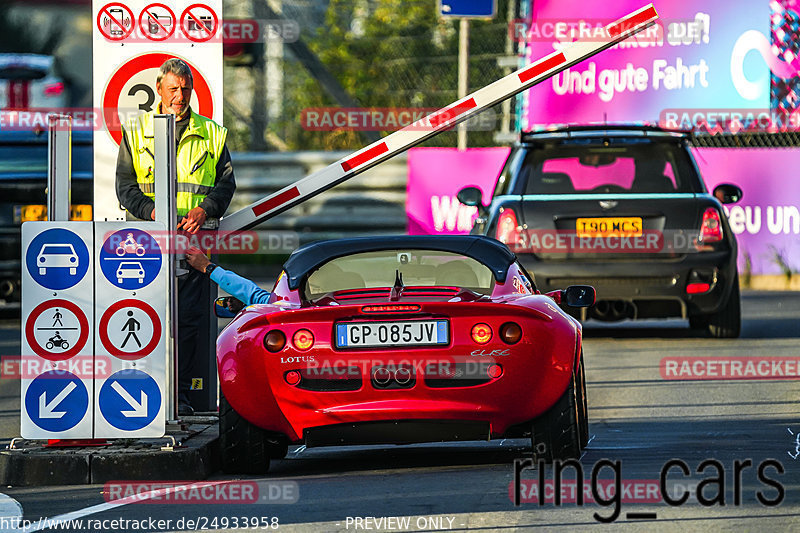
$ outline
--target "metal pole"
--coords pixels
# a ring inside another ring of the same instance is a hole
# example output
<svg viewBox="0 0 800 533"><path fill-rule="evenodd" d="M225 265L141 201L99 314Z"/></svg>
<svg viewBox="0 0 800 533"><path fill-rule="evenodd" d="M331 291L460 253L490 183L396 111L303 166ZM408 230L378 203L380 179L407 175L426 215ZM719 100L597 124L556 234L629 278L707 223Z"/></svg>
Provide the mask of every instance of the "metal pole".
<svg viewBox="0 0 800 533"><path fill-rule="evenodd" d="M469 38L469 19L465 18L460 18L459 37L458 79L458 99L460 100L467 95L468 85ZM467 124L466 121L459 124L457 136L458 142L457 146L459 150L465 150L467 146Z"/></svg>
<svg viewBox="0 0 800 533"><path fill-rule="evenodd" d="M176 161L175 116L171 114L161 114L154 117L154 169L155 191L155 221L164 223L168 237L167 242L168 293L165 330L168 334L166 356L166 412L169 422L177 421L177 370L176 363L178 354L177 307L177 280L176 275L175 238L177 218L176 197Z"/></svg>
<svg viewBox="0 0 800 533"><path fill-rule="evenodd" d="M70 217L71 193L71 149L72 117L67 115L52 114L48 116L48 172L47 211L48 221L69 221Z"/></svg>

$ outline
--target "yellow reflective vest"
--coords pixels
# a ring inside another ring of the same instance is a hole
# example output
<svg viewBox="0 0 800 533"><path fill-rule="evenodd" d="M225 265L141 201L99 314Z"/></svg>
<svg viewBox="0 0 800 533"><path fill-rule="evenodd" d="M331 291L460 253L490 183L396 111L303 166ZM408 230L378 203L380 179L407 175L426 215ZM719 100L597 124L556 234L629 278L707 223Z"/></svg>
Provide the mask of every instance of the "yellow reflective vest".
<svg viewBox="0 0 800 533"><path fill-rule="evenodd" d="M176 152L177 172L177 212L179 216L184 216L192 209L200 204L214 187L216 178L216 166L222 154L227 134L227 129L206 118L191 111L189 123L180 140ZM156 111L151 111L129 121L126 127L134 169L139 187L146 196L154 198L155 189L153 172L154 160L154 139L153 118Z"/></svg>

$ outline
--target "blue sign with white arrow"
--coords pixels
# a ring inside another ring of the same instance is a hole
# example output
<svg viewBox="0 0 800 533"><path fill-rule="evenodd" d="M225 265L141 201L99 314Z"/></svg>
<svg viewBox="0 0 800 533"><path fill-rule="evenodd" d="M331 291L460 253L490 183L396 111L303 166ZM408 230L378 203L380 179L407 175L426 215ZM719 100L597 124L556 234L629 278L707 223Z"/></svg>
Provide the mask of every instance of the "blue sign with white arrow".
<svg viewBox="0 0 800 533"><path fill-rule="evenodd" d="M126 369L115 373L108 378L101 388L98 400L102 416L115 428L125 431L133 431L141 429L149 425L155 418L159 412L161 405L161 392L159 386L152 377L141 371L133 369Z"/></svg>
<svg viewBox="0 0 800 533"><path fill-rule="evenodd" d="M69 288L77 284L86 274L91 260L87 246L79 236L73 232L62 228L52 228L44 231L32 239L26 253L26 267L34 281L44 287L53 290L61 290Z"/></svg>
<svg viewBox="0 0 800 533"><path fill-rule="evenodd" d="M130 290L140 289L148 285L157 277L162 265L162 250L155 238L148 233L138 229L129 228L118 231L110 235L104 242L100 252L100 266L105 278L114 285L123 289Z"/></svg>
<svg viewBox="0 0 800 533"><path fill-rule="evenodd" d="M89 401L88 392L82 381L70 372L58 370L52 370L38 376L29 384L25 397L25 407L30 420L39 427L47 431L56 432L62 432L70 429L77 425L85 416L88 408Z"/></svg>
<svg viewBox="0 0 800 533"><path fill-rule="evenodd" d="M440 15L447 17L467 17L494 18L496 11L496 0L440 0Z"/></svg>

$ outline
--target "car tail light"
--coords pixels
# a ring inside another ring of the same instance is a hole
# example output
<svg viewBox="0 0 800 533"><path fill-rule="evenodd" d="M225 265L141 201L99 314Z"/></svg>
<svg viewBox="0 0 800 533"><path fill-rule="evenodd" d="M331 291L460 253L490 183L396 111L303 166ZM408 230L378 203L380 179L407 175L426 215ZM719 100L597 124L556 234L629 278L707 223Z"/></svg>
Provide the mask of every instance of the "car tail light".
<svg viewBox="0 0 800 533"><path fill-rule="evenodd" d="M286 343L286 338L283 332L276 330L270 330L265 336L263 342L264 347L270 352L275 353L281 351L284 347Z"/></svg>
<svg viewBox="0 0 800 533"><path fill-rule="evenodd" d="M704 213L701 228L701 242L704 244L718 242L723 239L721 221L719 213L715 208L707 208Z"/></svg>
<svg viewBox="0 0 800 533"><path fill-rule="evenodd" d="M395 304L393 305L368 305L361 308L361 313L393 313L416 312L420 311L421 307L415 304Z"/></svg>
<svg viewBox="0 0 800 533"><path fill-rule="evenodd" d="M520 239L520 230L516 215L513 209L505 209L499 214L496 231L496 239L507 245L518 244Z"/></svg>
<svg viewBox="0 0 800 533"><path fill-rule="evenodd" d="M503 341L508 344L513 344L518 343L522 336L522 332L521 327L517 324L513 322L509 322L502 325L500 329L500 336Z"/></svg>
<svg viewBox="0 0 800 533"><path fill-rule="evenodd" d="M711 288L711 284L702 282L692 283L687 284L686 291L687 294L700 294L708 292Z"/></svg>
<svg viewBox="0 0 800 533"><path fill-rule="evenodd" d="M471 333L472 338L476 343L481 344L486 344L491 340L492 336L492 331L490 326L484 323L478 323L473 326Z"/></svg>
<svg viewBox="0 0 800 533"><path fill-rule="evenodd" d="M293 344L298 350L303 351L310 349L314 343L314 338L313 334L310 330L306 329L299 329L293 336L292 340Z"/></svg>
<svg viewBox="0 0 800 533"><path fill-rule="evenodd" d="M286 383L292 386L295 386L299 384L302 378L300 371L293 370L286 373L285 378Z"/></svg>
<svg viewBox="0 0 800 533"><path fill-rule="evenodd" d="M61 82L57 82L52 84L46 85L44 88L44 92L45 96L52 97L61 95L64 90L64 84Z"/></svg>
<svg viewBox="0 0 800 533"><path fill-rule="evenodd" d="M487 374L490 378L495 379L499 378L503 372L501 365L497 364L492 364L487 367Z"/></svg>

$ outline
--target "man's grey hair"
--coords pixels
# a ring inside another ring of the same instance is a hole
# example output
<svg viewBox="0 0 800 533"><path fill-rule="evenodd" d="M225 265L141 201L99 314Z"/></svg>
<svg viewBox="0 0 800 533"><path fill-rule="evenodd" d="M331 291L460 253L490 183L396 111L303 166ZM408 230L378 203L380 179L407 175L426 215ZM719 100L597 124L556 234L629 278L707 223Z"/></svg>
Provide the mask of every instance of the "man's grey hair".
<svg viewBox="0 0 800 533"><path fill-rule="evenodd" d="M156 82L159 84L164 76L169 73L175 74L175 76L188 78L193 87L193 78L191 69L186 62L178 58L172 58L167 60L161 65Z"/></svg>

